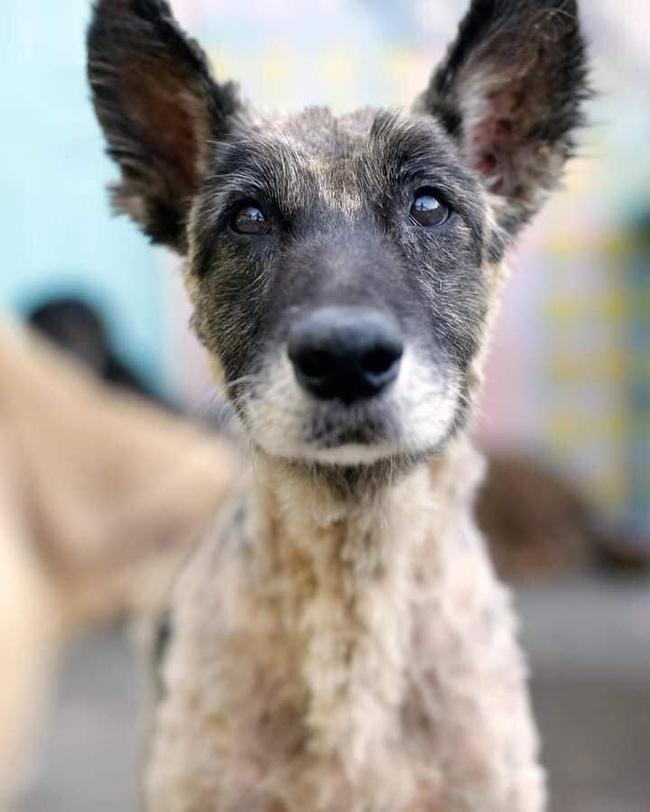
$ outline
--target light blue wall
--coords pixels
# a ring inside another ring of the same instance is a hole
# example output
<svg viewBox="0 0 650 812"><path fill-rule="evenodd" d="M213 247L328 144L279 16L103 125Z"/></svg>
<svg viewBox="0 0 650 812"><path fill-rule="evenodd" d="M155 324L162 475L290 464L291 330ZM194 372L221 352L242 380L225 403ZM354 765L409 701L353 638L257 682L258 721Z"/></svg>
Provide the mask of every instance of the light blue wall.
<svg viewBox="0 0 650 812"><path fill-rule="evenodd" d="M82 291L107 308L115 338L140 370L155 382L160 371L161 298L160 257L126 220L111 217L104 188L115 172L103 154L103 144L89 103L85 75L84 35L90 8L90 0L2 0L2 24L0 28L0 307L20 308L26 302L49 293Z"/></svg>

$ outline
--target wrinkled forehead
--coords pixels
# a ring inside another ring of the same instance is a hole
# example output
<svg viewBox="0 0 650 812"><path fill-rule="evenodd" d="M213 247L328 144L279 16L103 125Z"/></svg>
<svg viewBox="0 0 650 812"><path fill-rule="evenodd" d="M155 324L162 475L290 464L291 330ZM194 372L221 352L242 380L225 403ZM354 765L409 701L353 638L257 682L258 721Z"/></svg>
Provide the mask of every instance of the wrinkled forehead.
<svg viewBox="0 0 650 812"><path fill-rule="evenodd" d="M470 216L482 217L486 206L483 188L471 171L463 167L455 147L436 120L431 117L406 116L367 109L337 118L324 108L313 108L293 116L247 120L218 151L205 184L214 204L226 206L231 197L249 197L273 202L288 217L313 206L320 201L348 213L390 196L396 187L419 183L433 185Z"/></svg>

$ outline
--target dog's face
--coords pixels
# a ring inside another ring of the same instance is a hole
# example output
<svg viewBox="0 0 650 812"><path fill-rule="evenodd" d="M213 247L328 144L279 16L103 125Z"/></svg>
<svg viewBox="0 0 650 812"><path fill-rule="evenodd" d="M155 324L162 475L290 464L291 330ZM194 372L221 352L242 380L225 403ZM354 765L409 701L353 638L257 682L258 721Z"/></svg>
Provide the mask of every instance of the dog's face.
<svg viewBox="0 0 650 812"><path fill-rule="evenodd" d="M469 368L481 341L490 292L488 255L500 238L492 225L485 193L477 179L460 164L448 137L432 117L401 117L371 112L336 120L326 110L311 110L287 120L243 124L217 152L194 210L190 230L190 256L198 332L219 363L225 385L254 441L271 454L336 463L368 462L384 456L428 453L441 445L464 414Z"/></svg>
<svg viewBox="0 0 650 812"><path fill-rule="evenodd" d="M477 386L480 356L495 298L504 250L559 179L585 92L584 50L573 0L475 0L454 44L410 116L367 110L337 119L324 109L310 109L289 118L259 118L240 104L232 87L214 82L200 49L179 30L164 0L99 0L89 36L89 68L96 109L123 177L114 194L117 207L129 213L155 241L166 243L188 256L188 286L195 305L194 327L214 358L220 382L256 445L275 456L349 466L391 457L413 458L437 452L464 422Z"/></svg>

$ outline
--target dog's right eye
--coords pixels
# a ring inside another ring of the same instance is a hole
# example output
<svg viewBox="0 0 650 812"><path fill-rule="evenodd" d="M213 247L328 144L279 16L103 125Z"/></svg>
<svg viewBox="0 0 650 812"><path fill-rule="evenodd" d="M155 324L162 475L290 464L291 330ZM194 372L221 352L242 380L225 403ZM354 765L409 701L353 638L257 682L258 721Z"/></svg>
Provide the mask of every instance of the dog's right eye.
<svg viewBox="0 0 650 812"><path fill-rule="evenodd" d="M260 206L254 203L248 203L241 206L234 214L230 222L230 225L233 231L238 234L254 236L267 233L269 227L267 219Z"/></svg>
<svg viewBox="0 0 650 812"><path fill-rule="evenodd" d="M418 225L426 227L433 227L442 225L449 217L451 212L449 207L443 202L439 194L433 188L425 187L418 190L415 195L413 203L410 210L410 216Z"/></svg>

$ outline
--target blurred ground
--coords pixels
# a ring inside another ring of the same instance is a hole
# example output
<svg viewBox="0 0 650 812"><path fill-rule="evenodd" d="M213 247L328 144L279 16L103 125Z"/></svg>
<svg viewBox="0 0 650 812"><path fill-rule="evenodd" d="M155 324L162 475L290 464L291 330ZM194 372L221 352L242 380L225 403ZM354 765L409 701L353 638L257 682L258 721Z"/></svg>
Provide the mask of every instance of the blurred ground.
<svg viewBox="0 0 650 812"><path fill-rule="evenodd" d="M524 636L534 673L534 697L545 744L545 760L550 770L553 790L552 812L648 812L650 805L650 582L630 586L587 579L525 589L517 596L524 625ZM56 705L51 715L38 777L17 812L132 812L136 809L137 709L143 683L132 666L122 633L110 630L99 637L83 641L71 650L64 668Z"/></svg>

